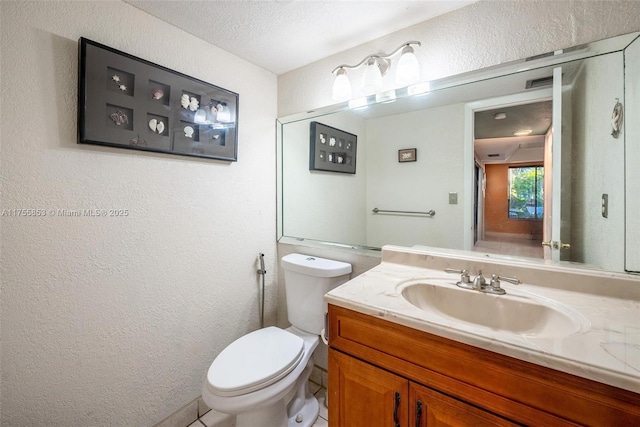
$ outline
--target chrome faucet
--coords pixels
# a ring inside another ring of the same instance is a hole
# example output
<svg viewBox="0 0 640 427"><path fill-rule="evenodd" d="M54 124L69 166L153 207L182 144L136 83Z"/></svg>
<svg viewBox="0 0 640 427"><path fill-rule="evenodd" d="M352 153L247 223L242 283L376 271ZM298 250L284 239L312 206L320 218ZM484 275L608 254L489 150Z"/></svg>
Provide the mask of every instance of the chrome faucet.
<svg viewBox="0 0 640 427"><path fill-rule="evenodd" d="M444 272L461 274L461 279L456 284L457 286L465 289L476 290L481 292L499 295L503 295L507 293L500 285L500 280L506 281L517 285L522 283L517 277L506 277L493 274L488 284L480 269L477 276L472 281L468 270L446 268Z"/></svg>
<svg viewBox="0 0 640 427"><path fill-rule="evenodd" d="M483 290L487 285L485 277L482 274L482 270L478 270L478 275L474 278L473 283L473 289L476 290L483 291Z"/></svg>

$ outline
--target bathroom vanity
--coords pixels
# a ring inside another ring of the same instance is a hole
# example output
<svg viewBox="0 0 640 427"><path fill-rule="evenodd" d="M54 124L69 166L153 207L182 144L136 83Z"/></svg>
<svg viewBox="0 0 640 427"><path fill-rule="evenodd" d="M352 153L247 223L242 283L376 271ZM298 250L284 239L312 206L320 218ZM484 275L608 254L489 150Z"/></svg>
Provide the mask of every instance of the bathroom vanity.
<svg viewBox="0 0 640 427"><path fill-rule="evenodd" d="M537 425L555 426L564 425L623 426L640 425L640 277L570 268L526 265L516 261L501 261L434 253L424 250L384 247L381 264L327 294L324 299L329 303L329 419L332 426L348 426ZM457 287L458 276L445 273L444 268L469 269L472 275L481 269L488 275L518 276L524 284L517 286L502 282L507 295L492 295Z"/></svg>

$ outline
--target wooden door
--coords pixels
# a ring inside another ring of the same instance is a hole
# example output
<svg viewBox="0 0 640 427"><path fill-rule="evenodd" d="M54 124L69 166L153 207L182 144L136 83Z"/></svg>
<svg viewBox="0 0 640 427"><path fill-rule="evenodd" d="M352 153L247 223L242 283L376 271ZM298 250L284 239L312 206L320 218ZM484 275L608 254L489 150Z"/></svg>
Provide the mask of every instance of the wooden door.
<svg viewBox="0 0 640 427"><path fill-rule="evenodd" d="M410 414L411 426L420 427L463 427L472 426L476 427L503 426L515 426L517 425L505 419L486 411L480 409L426 387L411 382L410 389Z"/></svg>
<svg viewBox="0 0 640 427"><path fill-rule="evenodd" d="M342 353L330 348L329 353L329 375L328 394L329 422L332 427L408 427L408 407L409 385L408 380Z"/></svg>

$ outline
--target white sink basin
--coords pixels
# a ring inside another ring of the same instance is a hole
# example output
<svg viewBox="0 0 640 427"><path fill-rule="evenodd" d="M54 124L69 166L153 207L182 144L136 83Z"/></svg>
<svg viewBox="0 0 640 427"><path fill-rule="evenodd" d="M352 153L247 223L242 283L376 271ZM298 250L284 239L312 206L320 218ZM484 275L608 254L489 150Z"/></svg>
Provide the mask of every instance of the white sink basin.
<svg viewBox="0 0 640 427"><path fill-rule="evenodd" d="M398 290L408 302L420 309L445 318L485 329L521 335L540 337L562 337L585 331L590 324L585 318L568 307L547 298L539 297L525 292L508 290L506 295L495 295L459 288L451 281L432 279L423 281L419 280L402 283Z"/></svg>

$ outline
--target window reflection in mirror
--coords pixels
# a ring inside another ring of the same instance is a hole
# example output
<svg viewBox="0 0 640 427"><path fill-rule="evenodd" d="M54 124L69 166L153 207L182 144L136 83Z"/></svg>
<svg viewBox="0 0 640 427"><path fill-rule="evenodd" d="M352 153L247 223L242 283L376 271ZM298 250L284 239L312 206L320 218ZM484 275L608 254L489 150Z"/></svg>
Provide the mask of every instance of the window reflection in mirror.
<svg viewBox="0 0 640 427"><path fill-rule="evenodd" d="M508 170L509 196L509 203L508 207L507 218L534 219L541 220L543 216L544 205L543 200L543 190L544 166L531 166L525 167L509 166Z"/></svg>

